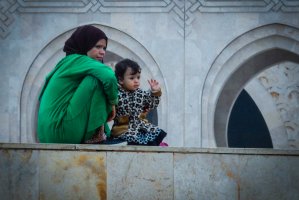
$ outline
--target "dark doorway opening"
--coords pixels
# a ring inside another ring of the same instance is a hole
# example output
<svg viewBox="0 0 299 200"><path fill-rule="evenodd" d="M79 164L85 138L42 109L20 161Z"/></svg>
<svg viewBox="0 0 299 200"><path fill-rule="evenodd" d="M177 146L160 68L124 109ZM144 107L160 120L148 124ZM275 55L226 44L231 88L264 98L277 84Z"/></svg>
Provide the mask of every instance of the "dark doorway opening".
<svg viewBox="0 0 299 200"><path fill-rule="evenodd" d="M270 133L262 115L255 103L248 93L243 89L236 101L234 105L229 119L228 128L228 147L245 148L273 148L272 139L271 141Z"/></svg>

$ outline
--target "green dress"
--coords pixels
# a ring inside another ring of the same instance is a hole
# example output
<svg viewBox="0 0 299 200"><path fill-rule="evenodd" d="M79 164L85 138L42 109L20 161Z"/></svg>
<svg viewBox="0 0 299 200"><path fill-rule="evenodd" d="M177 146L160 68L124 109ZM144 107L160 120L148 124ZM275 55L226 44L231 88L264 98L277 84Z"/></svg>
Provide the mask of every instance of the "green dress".
<svg viewBox="0 0 299 200"><path fill-rule="evenodd" d="M113 70L109 67L85 55L72 54L63 58L57 65L53 71L48 75L39 97L40 105L38 115L38 138L41 143L68 143L79 144L86 140L91 138L97 128L104 124L107 136L111 135L106 121L112 109L112 105L116 105L118 100L118 90L117 81Z"/></svg>

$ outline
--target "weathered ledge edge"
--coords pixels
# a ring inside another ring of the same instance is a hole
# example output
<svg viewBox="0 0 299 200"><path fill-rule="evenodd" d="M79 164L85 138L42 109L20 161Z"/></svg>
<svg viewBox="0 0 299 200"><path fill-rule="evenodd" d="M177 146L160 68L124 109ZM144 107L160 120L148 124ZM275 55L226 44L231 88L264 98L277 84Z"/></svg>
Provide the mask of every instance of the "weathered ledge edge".
<svg viewBox="0 0 299 200"><path fill-rule="evenodd" d="M0 143L0 149L5 149L28 150L50 150L73 151L105 151L109 152L113 151L120 152L138 152L161 153L182 153L182 154L186 153L190 154L195 153L221 154L236 154L259 155L280 155L295 156L299 156L299 150L290 150L259 148L209 148L187 147L160 147L154 146L156 147L148 146L124 146L102 145L78 144L52 144L30 143Z"/></svg>

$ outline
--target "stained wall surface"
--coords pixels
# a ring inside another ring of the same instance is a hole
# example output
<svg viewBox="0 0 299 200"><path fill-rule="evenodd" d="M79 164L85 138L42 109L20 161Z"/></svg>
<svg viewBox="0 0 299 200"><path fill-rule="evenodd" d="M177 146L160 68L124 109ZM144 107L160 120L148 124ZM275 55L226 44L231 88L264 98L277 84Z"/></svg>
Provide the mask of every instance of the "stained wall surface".
<svg viewBox="0 0 299 200"><path fill-rule="evenodd" d="M191 0L179 1L173 0L149 1L70 0L66 1L0 0L0 142L9 143L37 143L35 129L36 125L37 97L46 75L64 55L62 49L64 42L79 25L92 24L101 28L109 36L108 55L105 61L112 66L121 58L132 58L142 65L142 83L144 88L148 88L146 78L156 78L162 85L163 95L161 103L157 111L159 126L168 133L166 140L172 147L227 147L226 131L231 109L241 90L245 89L255 101L264 118L270 133L274 148L279 149L299 149L299 72L298 68L299 58L299 0L255 1L215 1L209 0L199 1Z"/></svg>
<svg viewBox="0 0 299 200"><path fill-rule="evenodd" d="M196 199L234 200L245 199L254 199L258 200L271 199L276 200L299 199L299 191L297 183L299 176L298 166L299 162L299 155L297 151L254 149L230 149L226 148L210 149L198 148L128 147L121 147L81 145L56 145L18 144L0 144L0 192L2 200L37 199L51 200L86 199L105 199L109 200L118 199L130 200L135 199L163 199L167 200Z"/></svg>

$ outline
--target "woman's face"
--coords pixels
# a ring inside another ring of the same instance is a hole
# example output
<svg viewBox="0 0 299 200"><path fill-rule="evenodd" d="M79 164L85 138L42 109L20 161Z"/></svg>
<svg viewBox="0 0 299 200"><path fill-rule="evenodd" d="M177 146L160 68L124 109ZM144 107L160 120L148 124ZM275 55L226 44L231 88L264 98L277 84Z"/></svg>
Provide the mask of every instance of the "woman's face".
<svg viewBox="0 0 299 200"><path fill-rule="evenodd" d="M105 39L100 39L93 48L92 48L87 52L87 56L88 56L92 58L101 62L103 61L104 56L106 52L106 50L107 44Z"/></svg>

